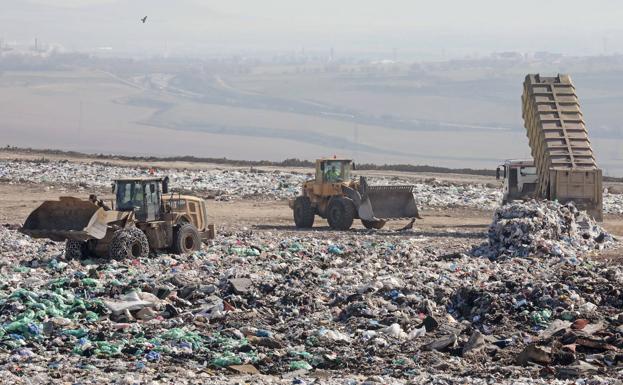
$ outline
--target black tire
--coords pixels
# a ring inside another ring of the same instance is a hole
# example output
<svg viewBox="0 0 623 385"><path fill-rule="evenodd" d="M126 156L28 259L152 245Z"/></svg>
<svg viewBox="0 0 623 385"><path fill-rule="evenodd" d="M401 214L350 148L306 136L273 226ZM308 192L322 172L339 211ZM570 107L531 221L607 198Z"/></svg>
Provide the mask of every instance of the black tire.
<svg viewBox="0 0 623 385"><path fill-rule="evenodd" d="M311 228L313 225L315 217L315 211L309 198L305 196L300 196L295 199L293 210L294 221L297 228Z"/></svg>
<svg viewBox="0 0 623 385"><path fill-rule="evenodd" d="M329 202L327 209L327 220L331 228L338 230L348 230L352 225L355 214L355 207L352 201L346 198L340 197L334 197Z"/></svg>
<svg viewBox="0 0 623 385"><path fill-rule="evenodd" d="M66 240L65 257L68 260L85 258L87 254L86 246L86 242L83 242L75 240L68 239Z"/></svg>
<svg viewBox="0 0 623 385"><path fill-rule="evenodd" d="M149 243L146 235L139 229L135 227L129 227L124 229L118 230L114 233L108 250L110 258L115 259L138 258L147 258L149 255Z"/></svg>
<svg viewBox="0 0 623 385"><path fill-rule="evenodd" d="M195 251L200 250L201 246L201 238L199 232L193 224L187 223L178 227L174 233L173 246L173 253L180 254L191 253Z"/></svg>
<svg viewBox="0 0 623 385"><path fill-rule="evenodd" d="M364 220L362 219L361 221L364 227L368 229L381 229L385 226L386 222L386 221L381 220L377 221L370 221Z"/></svg>

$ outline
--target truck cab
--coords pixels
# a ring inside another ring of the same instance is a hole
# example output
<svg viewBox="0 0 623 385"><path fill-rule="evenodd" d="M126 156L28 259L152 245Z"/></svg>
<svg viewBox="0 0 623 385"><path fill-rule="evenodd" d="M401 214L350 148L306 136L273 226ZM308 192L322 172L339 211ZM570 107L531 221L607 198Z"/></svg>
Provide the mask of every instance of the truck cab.
<svg viewBox="0 0 623 385"><path fill-rule="evenodd" d="M348 182L351 178L351 171L353 167L353 162L349 159L326 158L317 160L316 165L316 181L320 183L335 183Z"/></svg>
<svg viewBox="0 0 623 385"><path fill-rule="evenodd" d="M203 239L214 239L215 235L214 225L207 223L207 211L204 199L188 195L182 195L178 193L169 193L169 177L143 177L141 178L126 178L114 180L113 191L116 197L115 206L118 211L132 211L141 228L145 222L152 228L159 223L165 223L169 226L178 226L184 224L192 224L197 230Z"/></svg>
<svg viewBox="0 0 623 385"><path fill-rule="evenodd" d="M160 220L163 214L162 205L162 194L168 193L168 178L122 178L114 181L113 188L116 197L115 206L118 211L134 211L136 219L140 222L144 222Z"/></svg>
<svg viewBox="0 0 623 385"><path fill-rule="evenodd" d="M315 179L307 182L303 187L303 191L309 190L313 190L313 194L319 196L333 196L342 194L342 184L351 184L351 171L353 168L353 163L351 159L337 158L324 158L316 160L316 166Z"/></svg>
<svg viewBox="0 0 623 385"><path fill-rule="evenodd" d="M538 178L537 170L534 164L533 160L507 160L504 164L499 166L496 171L496 179L503 179L503 204L516 200L532 199L536 197L536 189Z"/></svg>

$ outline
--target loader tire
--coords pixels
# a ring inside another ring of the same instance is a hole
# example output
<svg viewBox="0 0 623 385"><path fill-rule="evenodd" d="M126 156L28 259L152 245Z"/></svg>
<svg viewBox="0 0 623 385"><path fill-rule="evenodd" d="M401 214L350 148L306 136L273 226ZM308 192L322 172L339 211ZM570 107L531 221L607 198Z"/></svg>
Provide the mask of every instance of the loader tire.
<svg viewBox="0 0 623 385"><path fill-rule="evenodd" d="M200 235L198 231L194 225L189 223L185 223L180 226L174 233L173 248L173 253L180 254L191 253L200 249L201 247L201 239Z"/></svg>
<svg viewBox="0 0 623 385"><path fill-rule="evenodd" d="M128 258L132 259L141 258L147 258L149 255L149 243L146 235L139 229L135 227L128 227L128 228L117 230L113 235L109 248L109 257L112 259L124 259Z"/></svg>
<svg viewBox="0 0 623 385"><path fill-rule="evenodd" d="M294 203L293 212L295 224L297 228L311 228L313 225L315 217L315 212L309 197L304 196L300 196L296 198Z"/></svg>
<svg viewBox="0 0 623 385"><path fill-rule="evenodd" d="M86 243L80 241L68 239L67 241L66 239L65 258L68 260L76 259L80 259L86 256L87 252L86 251Z"/></svg>
<svg viewBox="0 0 623 385"><path fill-rule="evenodd" d="M329 202L327 209L327 220L331 228L338 230L348 230L352 225L355 214L355 207L352 201L346 198L340 197L334 197Z"/></svg>
<svg viewBox="0 0 623 385"><path fill-rule="evenodd" d="M386 221L381 220L379 221L370 221L364 220L362 219L361 221L364 227L368 229L381 229L385 226L386 222Z"/></svg>

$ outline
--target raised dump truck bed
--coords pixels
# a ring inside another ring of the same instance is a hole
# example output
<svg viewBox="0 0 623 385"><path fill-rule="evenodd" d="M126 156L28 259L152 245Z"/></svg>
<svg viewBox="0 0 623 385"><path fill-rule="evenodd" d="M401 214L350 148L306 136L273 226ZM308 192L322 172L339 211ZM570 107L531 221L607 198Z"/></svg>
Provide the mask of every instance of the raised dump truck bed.
<svg viewBox="0 0 623 385"><path fill-rule="evenodd" d="M537 195L542 198L564 202L572 201L579 207L588 211L598 220L602 220L602 171L598 167L592 149L578 99L569 75L559 75L555 77L543 77L537 74L526 76L522 98L523 117L532 154L538 175Z"/></svg>

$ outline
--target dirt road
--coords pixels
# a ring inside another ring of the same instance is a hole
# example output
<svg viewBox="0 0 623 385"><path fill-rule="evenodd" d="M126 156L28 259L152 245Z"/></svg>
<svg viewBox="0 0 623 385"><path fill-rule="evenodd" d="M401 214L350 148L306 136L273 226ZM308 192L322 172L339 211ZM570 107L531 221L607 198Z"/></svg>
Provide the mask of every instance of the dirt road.
<svg viewBox="0 0 623 385"><path fill-rule="evenodd" d="M382 231L380 235L421 237L423 243L430 247L451 243L456 247L464 249L486 240L487 228L494 212L467 208L423 208L422 213L424 219L416 222L413 232L403 233L395 232L409 222L400 221L390 222ZM215 223L219 232L229 232L242 230L278 232L288 237L293 231L302 235L305 231L298 230L293 226L292 212L286 201L253 200L218 201L208 200L209 221ZM54 200L61 196L74 196L86 198L91 191L53 188L47 186L28 184L0 184L0 224L21 225L29 213L45 200ZM603 224L608 231L623 239L623 217L619 215L607 215ZM317 217L312 231L321 238L323 232L330 231L326 220ZM601 258L620 262L621 249L613 249L602 254ZM113 198L109 191L96 191L97 195L109 202ZM355 221L353 231L366 231L359 221Z"/></svg>
<svg viewBox="0 0 623 385"><path fill-rule="evenodd" d="M466 248L486 240L486 231L494 213L490 210L464 207L421 207L421 213L425 219L417 221L413 232L398 234L395 230L403 227L408 222L404 221L391 222L377 235L427 237L421 241L431 248L449 242L460 248ZM291 210L285 200L269 200L265 197L256 200L239 198L231 201L207 200L210 221L215 223L219 232L229 232L242 230L267 231L288 236L290 232L305 233L294 228ZM14 182L2 182L0 186L0 224L5 223L18 225L22 223L31 211L45 200L54 200L61 196L75 196L85 198L92 192L107 201L113 198L109 189L101 189L94 191L80 187L71 188L54 185ZM367 171L362 173L369 176L394 176L405 180L420 181L432 178L457 184L484 184L496 182L494 178L469 175ZM0 159L34 159L65 160L77 164L85 164L101 161L94 157L45 154L36 152L0 150ZM137 165L145 167L155 167L165 169L194 169L201 170L242 168L224 165L171 161L143 162ZM603 225L609 232L623 240L623 215L606 215ZM317 216L313 231L322 237L322 233L329 230L327 222ZM138 166L130 161L112 159L105 162L119 166ZM620 250L611 250L601 256L610 260L619 260ZM312 170L304 168L287 168L289 172L311 173ZM366 231L358 221L354 221L354 231ZM273 171L276 167L261 167Z"/></svg>

